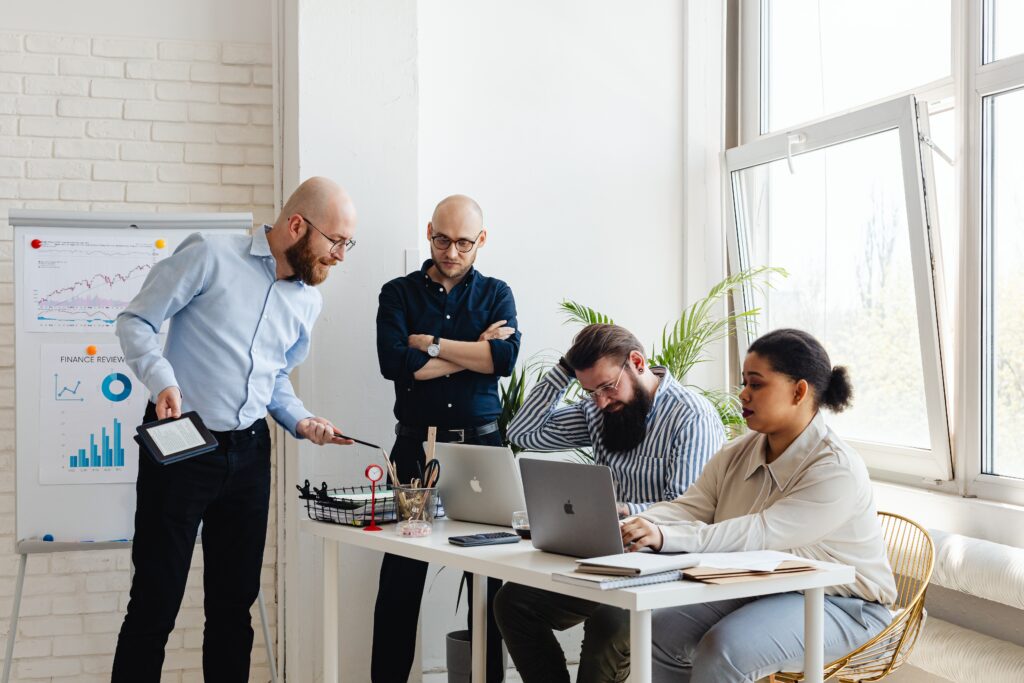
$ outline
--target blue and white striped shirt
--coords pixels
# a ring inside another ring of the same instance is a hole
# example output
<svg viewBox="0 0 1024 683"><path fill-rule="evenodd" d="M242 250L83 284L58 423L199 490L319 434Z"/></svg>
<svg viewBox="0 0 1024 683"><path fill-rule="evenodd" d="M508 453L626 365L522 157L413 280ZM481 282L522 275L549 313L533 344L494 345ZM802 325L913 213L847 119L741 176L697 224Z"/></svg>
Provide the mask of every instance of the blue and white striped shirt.
<svg viewBox="0 0 1024 683"><path fill-rule="evenodd" d="M643 441L631 451L609 452L602 443L603 415L590 397L568 406L561 403L572 380L562 367L555 365L531 391L508 429L509 440L525 449L537 451L555 451L569 448L592 447L596 464L608 466L611 470L618 500L627 505L631 514L641 512L656 502L676 499L695 481L710 458L725 442L724 430L716 410L707 399L680 384L662 367L650 368L661 379L647 419L647 433Z"/></svg>

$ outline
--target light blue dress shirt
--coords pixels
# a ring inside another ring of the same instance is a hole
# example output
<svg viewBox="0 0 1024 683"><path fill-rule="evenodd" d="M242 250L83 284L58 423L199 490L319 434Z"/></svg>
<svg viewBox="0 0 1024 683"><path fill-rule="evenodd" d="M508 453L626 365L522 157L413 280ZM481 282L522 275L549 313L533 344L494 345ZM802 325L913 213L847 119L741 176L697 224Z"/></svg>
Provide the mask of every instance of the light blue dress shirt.
<svg viewBox="0 0 1024 683"><path fill-rule="evenodd" d="M155 398L166 387L178 386L182 394L182 412L195 410L212 431L241 430L269 413L294 436L297 422L312 416L295 394L288 374L308 356L312 327L322 308L322 297L316 289L299 281L279 280L267 238L268 225L251 236L239 235L206 236L196 232L184 240L173 255L155 264L138 295L117 317L116 332L130 368ZM171 320L165 346L160 349L159 331L167 318Z"/></svg>

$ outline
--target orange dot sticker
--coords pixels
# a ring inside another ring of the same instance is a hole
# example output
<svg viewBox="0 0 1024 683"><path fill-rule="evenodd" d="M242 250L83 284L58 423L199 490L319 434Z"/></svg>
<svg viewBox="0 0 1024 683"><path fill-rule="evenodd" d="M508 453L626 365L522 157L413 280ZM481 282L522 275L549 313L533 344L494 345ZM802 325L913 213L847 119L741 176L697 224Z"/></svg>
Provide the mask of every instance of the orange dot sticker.
<svg viewBox="0 0 1024 683"><path fill-rule="evenodd" d="M158 249L163 249L167 246L165 240L161 239L157 239L155 242L155 247Z"/></svg>
<svg viewBox="0 0 1024 683"><path fill-rule="evenodd" d="M92 356L96 355L98 351L97 347L94 345L90 345L86 347L86 354Z"/></svg>

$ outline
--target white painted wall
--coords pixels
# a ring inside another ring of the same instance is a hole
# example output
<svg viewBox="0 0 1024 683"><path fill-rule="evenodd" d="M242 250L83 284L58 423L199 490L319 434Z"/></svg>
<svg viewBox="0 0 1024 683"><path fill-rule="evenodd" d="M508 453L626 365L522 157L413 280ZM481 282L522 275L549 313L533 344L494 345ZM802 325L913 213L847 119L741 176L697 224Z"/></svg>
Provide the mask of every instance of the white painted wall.
<svg viewBox="0 0 1024 683"><path fill-rule="evenodd" d="M483 205L490 242L479 258L481 271L506 279L515 291L523 333L523 358L546 348L566 348L575 329L563 326L556 305L564 296L602 310L649 342L682 307L683 139L683 3L671 0L627 4L617 0L532 0L514 3L453 0L420 5L420 215L423 226L437 200L456 191L472 195Z"/></svg>
<svg viewBox="0 0 1024 683"><path fill-rule="evenodd" d="M93 34L104 36L145 37L194 41L219 41L269 43L271 26L271 0L115 0L89 0L88 4L77 0L36 0L29 2L4 1L1 22L4 29L60 33Z"/></svg>
<svg viewBox="0 0 1024 683"><path fill-rule="evenodd" d="M284 4L285 41L283 74L297 64L298 93L284 98L285 138L297 131L297 158L290 162L286 145L286 191L301 177L322 173L336 178L351 190L360 214L359 247L324 287L326 309L317 327L312 356L299 372L300 391L314 408L364 438L392 443L392 386L379 376L374 349L376 296L383 282L405 272L405 251L424 248L424 230L434 203L454 191L470 194L482 204L491 239L477 261L482 272L508 280L516 295L524 337L522 359L545 348L565 348L575 330L563 326L555 305L565 296L604 310L649 343L682 308L683 61L682 54L682 5L674 0L629 4L608 0L504 3L455 0L440 3L361 0L339 4L294 0ZM312 680L318 657L319 547L309 539L300 539L289 559L288 639L290 675ZM342 559L344 617L341 673L367 681L369 638L365 631L376 589L377 556L347 551ZM443 667L444 633L462 621L454 614L456 575L442 571L423 603L423 669ZM328 454L299 446L295 462L296 480L358 483L371 454L363 449Z"/></svg>

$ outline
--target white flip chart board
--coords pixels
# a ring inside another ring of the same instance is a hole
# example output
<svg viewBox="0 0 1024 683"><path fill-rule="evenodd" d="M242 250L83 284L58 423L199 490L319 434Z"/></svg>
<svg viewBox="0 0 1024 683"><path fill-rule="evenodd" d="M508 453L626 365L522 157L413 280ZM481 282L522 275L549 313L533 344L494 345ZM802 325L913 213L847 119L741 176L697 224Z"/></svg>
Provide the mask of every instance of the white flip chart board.
<svg viewBox="0 0 1024 683"><path fill-rule="evenodd" d="M171 254L186 236L197 231L248 232L252 226L252 214L137 214L12 210L8 219L14 230L16 473L16 537L19 541L51 535L61 542L131 540L134 532L135 484L139 454L134 438L149 393L126 366L113 327L117 315L138 291L154 264Z"/></svg>

